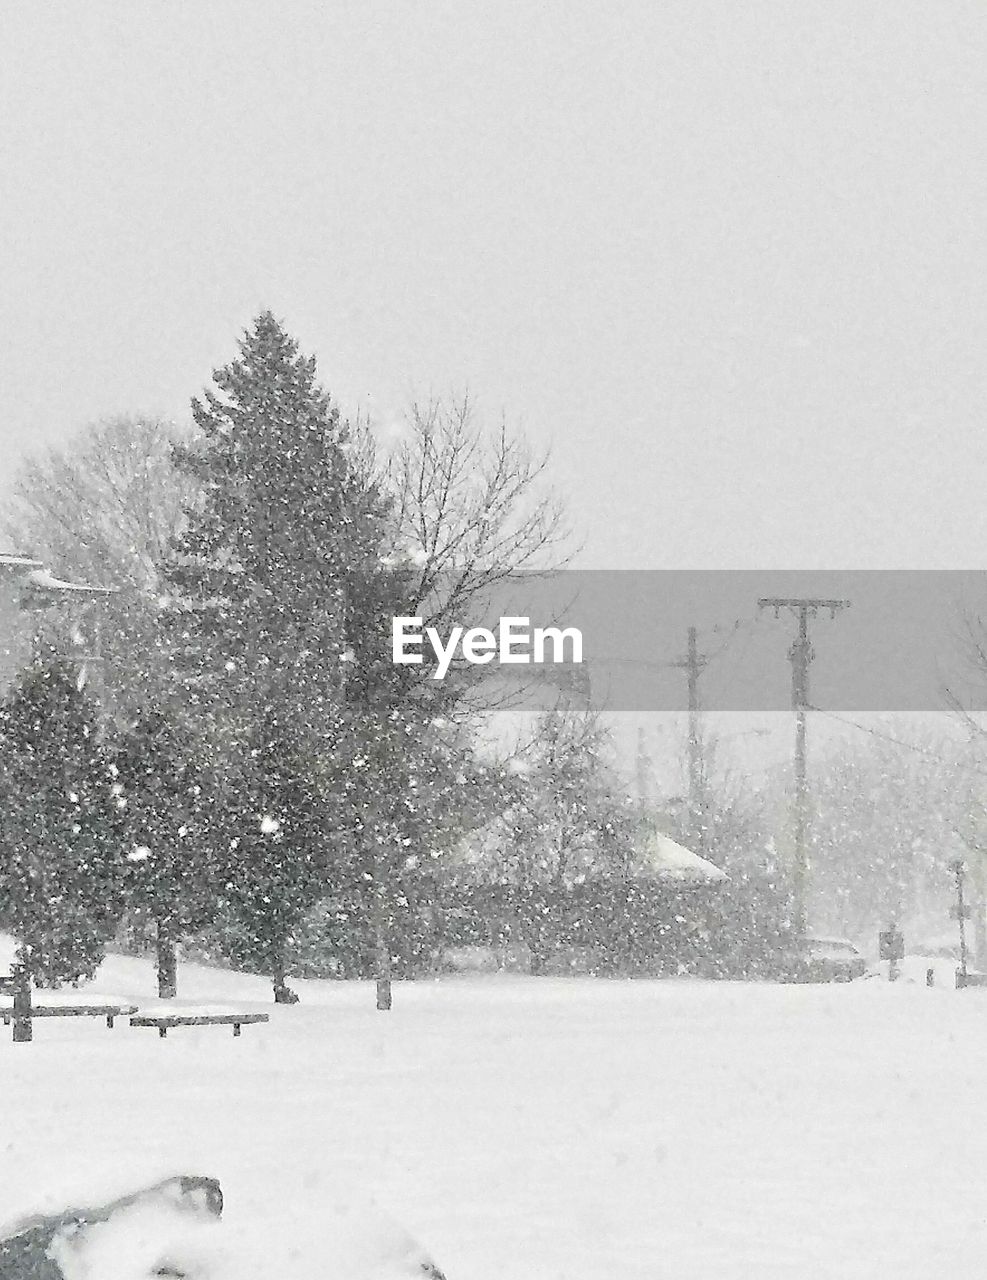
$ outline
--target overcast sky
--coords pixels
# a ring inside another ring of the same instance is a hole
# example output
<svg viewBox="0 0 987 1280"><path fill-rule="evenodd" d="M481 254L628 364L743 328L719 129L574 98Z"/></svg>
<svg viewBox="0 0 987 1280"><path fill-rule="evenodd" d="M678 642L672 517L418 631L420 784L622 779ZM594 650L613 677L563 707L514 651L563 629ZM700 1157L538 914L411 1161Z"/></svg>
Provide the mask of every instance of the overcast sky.
<svg viewBox="0 0 987 1280"><path fill-rule="evenodd" d="M469 385L491 418L503 412L554 449L554 474L587 541L582 563L596 567L983 567L987 537L987 11L983 2L690 0L638 3L308 2L0 3L0 443L5 473L23 450L108 413L144 410L178 419L256 311L270 306L319 359L322 378L349 411L362 404L386 425L413 394Z"/></svg>

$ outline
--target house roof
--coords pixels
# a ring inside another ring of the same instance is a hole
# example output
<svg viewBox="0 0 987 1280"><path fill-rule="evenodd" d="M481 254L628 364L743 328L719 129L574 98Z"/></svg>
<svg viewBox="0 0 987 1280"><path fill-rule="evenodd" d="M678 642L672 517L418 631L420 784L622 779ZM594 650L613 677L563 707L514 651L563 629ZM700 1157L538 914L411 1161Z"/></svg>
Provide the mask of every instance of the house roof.
<svg viewBox="0 0 987 1280"><path fill-rule="evenodd" d="M642 840L635 853L632 863L632 871L635 875L683 883L704 884L723 881L729 878L722 869L661 833L653 833Z"/></svg>
<svg viewBox="0 0 987 1280"><path fill-rule="evenodd" d="M26 576L26 583L31 588L54 595L65 593L69 594L102 595L115 594L115 588L94 586L60 579L51 574L45 567L29 570Z"/></svg>

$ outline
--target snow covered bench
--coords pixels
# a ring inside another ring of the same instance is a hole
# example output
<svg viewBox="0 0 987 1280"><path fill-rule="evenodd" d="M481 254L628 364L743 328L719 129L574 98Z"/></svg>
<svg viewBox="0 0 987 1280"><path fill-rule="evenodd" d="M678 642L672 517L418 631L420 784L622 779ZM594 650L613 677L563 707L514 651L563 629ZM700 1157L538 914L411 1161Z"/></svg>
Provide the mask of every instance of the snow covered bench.
<svg viewBox="0 0 987 1280"><path fill-rule="evenodd" d="M89 1003L50 1005L46 1004L40 1005L32 1003L30 1010L30 1018L75 1016L80 1017L105 1017L107 1027L113 1029L115 1018L135 1014L137 1010L137 1005L118 1003L101 1003ZM0 1013L4 1026L10 1025L16 1015L13 1005L0 1007Z"/></svg>
<svg viewBox="0 0 987 1280"><path fill-rule="evenodd" d="M165 1038L169 1029L174 1027L187 1026L232 1025L234 1037L241 1035L241 1026L247 1024L269 1022L268 1013L216 1012L187 1010L183 1012L166 1013L137 1014L130 1017L130 1026L135 1027L157 1027L161 1038Z"/></svg>
<svg viewBox="0 0 987 1280"><path fill-rule="evenodd" d="M0 1004L0 1018L5 1026L13 1025L13 1037L15 1041L30 1041L32 1037L32 1021L37 1018L52 1017L101 1017L106 1019L107 1027L112 1028L117 1017L130 1015L137 1012L137 1006L119 998L95 999L91 996L80 995L76 999L69 993L60 995L57 1002L46 999L40 1003L36 1002L27 973L21 967L9 975L0 975L0 993L12 995L12 1000Z"/></svg>

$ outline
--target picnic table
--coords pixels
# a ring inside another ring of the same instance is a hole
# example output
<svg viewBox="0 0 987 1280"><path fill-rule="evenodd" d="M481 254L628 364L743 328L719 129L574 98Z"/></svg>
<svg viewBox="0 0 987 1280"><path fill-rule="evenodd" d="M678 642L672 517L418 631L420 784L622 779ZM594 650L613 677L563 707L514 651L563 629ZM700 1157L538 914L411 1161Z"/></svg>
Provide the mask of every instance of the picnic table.
<svg viewBox="0 0 987 1280"><path fill-rule="evenodd" d="M157 1027L161 1039L165 1038L169 1029L177 1027L191 1026L230 1025L233 1029L233 1037L240 1037L242 1025L269 1022L268 1013L229 1011L211 1011L187 1009L182 1012L159 1012L131 1015L130 1020L131 1027Z"/></svg>

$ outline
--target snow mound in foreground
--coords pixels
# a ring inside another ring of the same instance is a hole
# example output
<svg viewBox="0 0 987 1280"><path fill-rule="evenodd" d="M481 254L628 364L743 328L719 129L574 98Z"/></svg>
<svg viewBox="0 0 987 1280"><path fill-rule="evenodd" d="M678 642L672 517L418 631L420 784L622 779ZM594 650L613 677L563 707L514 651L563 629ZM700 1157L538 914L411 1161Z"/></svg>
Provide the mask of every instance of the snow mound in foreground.
<svg viewBox="0 0 987 1280"><path fill-rule="evenodd" d="M380 1216L332 1209L317 1220L290 1215L250 1220L198 1218L167 1205L139 1203L114 1212L108 1220L59 1233L48 1252L67 1280L151 1280L155 1277L188 1280L444 1280L441 1273L405 1233Z"/></svg>

